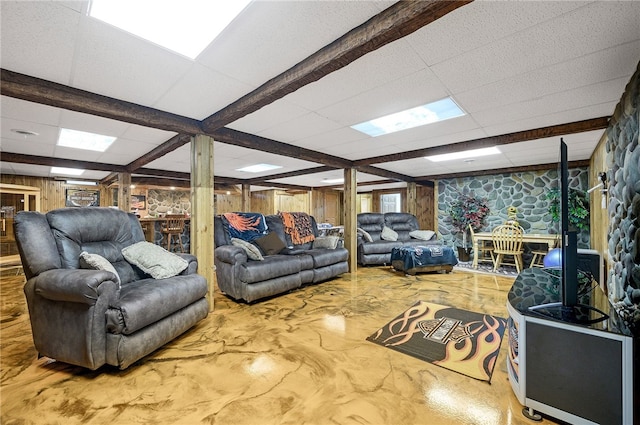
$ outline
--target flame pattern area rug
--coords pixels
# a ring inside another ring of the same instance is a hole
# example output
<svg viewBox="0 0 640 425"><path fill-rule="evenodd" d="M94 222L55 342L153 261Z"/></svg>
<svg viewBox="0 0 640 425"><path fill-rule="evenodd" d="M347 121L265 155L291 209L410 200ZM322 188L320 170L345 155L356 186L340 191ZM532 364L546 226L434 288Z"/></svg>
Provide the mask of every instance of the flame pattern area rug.
<svg viewBox="0 0 640 425"><path fill-rule="evenodd" d="M489 315L472 312L427 302L419 301L407 310L370 336L367 340L479 380L490 381L497 359L506 324L505 319Z"/></svg>

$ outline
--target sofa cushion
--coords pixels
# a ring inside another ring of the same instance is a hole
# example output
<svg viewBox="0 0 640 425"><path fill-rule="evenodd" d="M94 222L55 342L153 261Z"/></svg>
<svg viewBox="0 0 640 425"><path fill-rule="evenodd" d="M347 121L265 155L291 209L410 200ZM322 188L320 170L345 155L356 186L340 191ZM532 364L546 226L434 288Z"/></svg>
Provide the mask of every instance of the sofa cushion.
<svg viewBox="0 0 640 425"><path fill-rule="evenodd" d="M122 249L122 254L128 262L136 266L146 273L157 279L169 278L178 274L187 268L188 262L179 256L172 253L159 246L149 242L143 241L134 244Z"/></svg>
<svg viewBox="0 0 640 425"><path fill-rule="evenodd" d="M414 230L409 233L409 235L413 238L423 240L430 240L434 237L435 233L434 231L428 230Z"/></svg>
<svg viewBox="0 0 640 425"><path fill-rule="evenodd" d="M274 232L270 232L266 235L262 237L255 240L254 243L259 246L266 255L274 255L280 253L286 246L284 242L278 235L275 231Z"/></svg>
<svg viewBox="0 0 640 425"><path fill-rule="evenodd" d="M340 238L337 236L324 236L322 237L318 237L313 241L312 245L313 249L334 249L336 248Z"/></svg>
<svg viewBox="0 0 640 425"><path fill-rule="evenodd" d="M403 246L403 243L399 241L390 241L380 240L375 242L359 244L359 248L363 254L384 254L386 253L390 255L392 248Z"/></svg>
<svg viewBox="0 0 640 425"><path fill-rule="evenodd" d="M97 254L90 254L84 251L80 254L79 263L81 268L108 271L114 274L116 278L116 282L120 288L121 283L120 278L118 273L112 264L108 260L101 256Z"/></svg>
<svg viewBox="0 0 640 425"><path fill-rule="evenodd" d="M306 255L312 256L313 260L314 268L319 268L346 261L348 258L348 251L343 248L339 249L334 249L330 250L326 249L314 249L307 251Z"/></svg>
<svg viewBox="0 0 640 425"><path fill-rule="evenodd" d="M107 331L116 334L131 334L162 319L204 297L208 291L207 280L203 277L196 274L182 275L160 280L146 279L133 282L123 286L115 305L106 311Z"/></svg>
<svg viewBox="0 0 640 425"><path fill-rule="evenodd" d="M381 234L381 239L388 241L397 241L398 239L398 233L396 232L392 229L390 227L384 226L382 231Z"/></svg>
<svg viewBox="0 0 640 425"><path fill-rule="evenodd" d="M259 261L263 261L264 259L258 247L249 242L236 238L231 238L231 244L238 247L242 248L246 253L248 258L252 260Z"/></svg>
<svg viewBox="0 0 640 425"><path fill-rule="evenodd" d="M245 283L255 283L291 274L299 273L301 269L301 265L300 261L291 256L281 255L264 256L264 261L256 262L247 262L241 265L239 276L241 281Z"/></svg>

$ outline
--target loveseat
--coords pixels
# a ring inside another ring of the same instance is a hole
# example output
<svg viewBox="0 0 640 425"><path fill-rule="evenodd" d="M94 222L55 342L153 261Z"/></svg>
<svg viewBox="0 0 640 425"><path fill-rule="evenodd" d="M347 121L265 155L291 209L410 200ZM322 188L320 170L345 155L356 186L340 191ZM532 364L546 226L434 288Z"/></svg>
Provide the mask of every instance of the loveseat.
<svg viewBox="0 0 640 425"><path fill-rule="evenodd" d="M205 296L208 291L207 280L196 273L198 261L194 255L169 253L159 246L146 242L139 221L134 215L112 208L89 207L56 209L44 214L37 212L18 212L14 224L16 240L27 280L24 290L27 301L34 343L39 354L64 362L94 370L107 363L123 369L167 343L186 331L208 315L209 307Z"/></svg>
<svg viewBox="0 0 640 425"><path fill-rule="evenodd" d="M391 264L391 253L394 248L405 246L420 246L441 244L435 232L427 230L421 230L415 215L407 213L359 213L357 217L357 253L358 263L362 265L378 265Z"/></svg>
<svg viewBox="0 0 640 425"><path fill-rule="evenodd" d="M344 248L340 247L336 235L324 238L318 237L317 223L312 216L307 216L310 221L310 230L313 234L313 242L293 243L291 235L286 232L281 214L263 216L266 224L266 234L252 243L243 243L230 236L228 220L220 215L214 217L215 260L217 283L221 291L235 300L250 302L294 290L305 284L316 283L330 279L348 271L348 251ZM255 256L255 248L259 251L258 259L251 259L248 255Z"/></svg>

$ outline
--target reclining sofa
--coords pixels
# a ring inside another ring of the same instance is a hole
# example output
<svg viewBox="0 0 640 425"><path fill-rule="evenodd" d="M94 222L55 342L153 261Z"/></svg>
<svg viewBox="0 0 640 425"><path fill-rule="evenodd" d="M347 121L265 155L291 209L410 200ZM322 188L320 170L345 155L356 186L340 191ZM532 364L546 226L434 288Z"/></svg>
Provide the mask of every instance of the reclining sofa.
<svg viewBox="0 0 640 425"><path fill-rule="evenodd" d="M106 363L124 369L186 331L208 315L209 307L205 296L208 290L206 278L197 274L197 260L193 255L167 253L163 248L146 242L139 221L134 215L112 208L89 207L57 209L44 214L37 212L18 212L14 224L16 240L27 280L24 290L28 306L34 344L39 354L67 363L95 370ZM185 268L175 276L155 279L124 258L123 248L129 257L134 252L133 248L141 248L141 266L157 276L174 274L179 269ZM163 270L147 268L155 256L164 261ZM100 259L97 269L89 268L79 259ZM165 268L172 263L180 264L171 271Z"/></svg>
<svg viewBox="0 0 640 425"><path fill-rule="evenodd" d="M358 236L357 241L357 255L358 263L362 265L380 265L391 264L391 253L394 248L406 246L442 245L441 241L437 241L437 233L429 232L427 236L432 233L431 239L425 240L412 237L410 233L420 230L417 219L414 214L404 213L359 213L357 217ZM397 234L397 241L383 239L382 234L385 226ZM422 231L422 235L427 232Z"/></svg>
<svg viewBox="0 0 640 425"><path fill-rule="evenodd" d="M218 215L214 217L215 260L217 283L221 291L237 301L242 300L249 303L264 298L284 293L298 288L305 284L316 283L330 279L348 271L348 251L343 247L327 248L317 248L319 243L317 223L313 217L309 216L316 241L294 245L289 234L285 232L283 221L280 215L266 215L267 233L277 235L284 247L275 254L262 253L263 260L251 260L244 249L233 244L226 224L222 216Z"/></svg>

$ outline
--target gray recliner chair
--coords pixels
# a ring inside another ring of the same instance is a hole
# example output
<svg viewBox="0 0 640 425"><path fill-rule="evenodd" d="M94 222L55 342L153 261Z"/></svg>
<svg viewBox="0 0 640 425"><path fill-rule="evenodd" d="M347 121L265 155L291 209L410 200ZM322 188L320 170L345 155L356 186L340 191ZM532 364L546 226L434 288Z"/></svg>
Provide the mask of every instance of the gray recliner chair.
<svg viewBox="0 0 640 425"><path fill-rule="evenodd" d="M65 208L51 211L45 214L34 212L21 212L16 215L14 225L16 240L27 280L24 289L28 306L34 343L39 354L64 362L95 370L106 363L124 369L186 331L208 315L207 282L204 277L197 274L197 258L191 254L178 254L188 262L187 268L178 275L162 279L154 279L124 259L121 249L145 240L140 224L135 216L116 209L97 208ZM110 271L80 268L79 257L82 251L104 257L115 269L118 276Z"/></svg>

